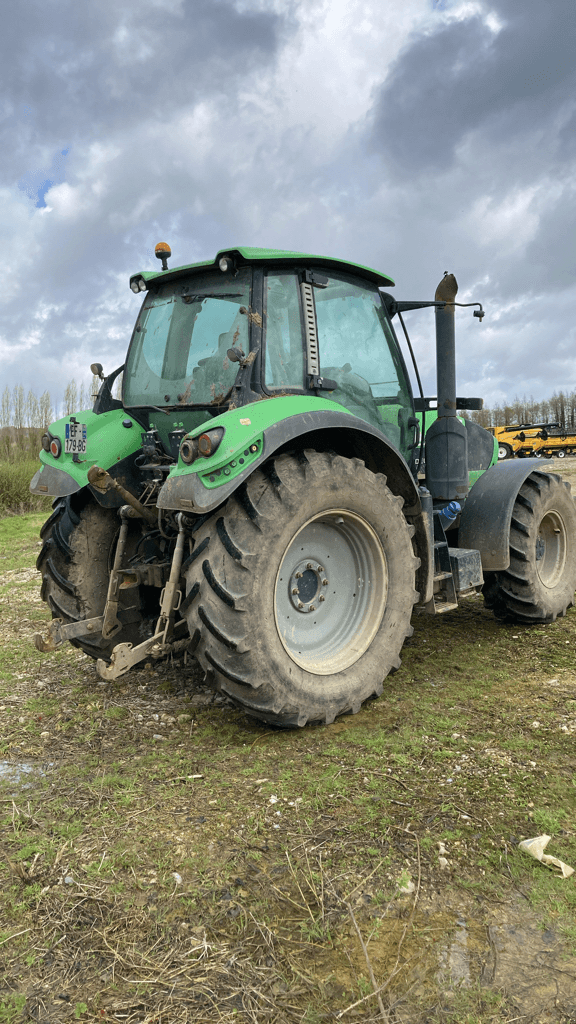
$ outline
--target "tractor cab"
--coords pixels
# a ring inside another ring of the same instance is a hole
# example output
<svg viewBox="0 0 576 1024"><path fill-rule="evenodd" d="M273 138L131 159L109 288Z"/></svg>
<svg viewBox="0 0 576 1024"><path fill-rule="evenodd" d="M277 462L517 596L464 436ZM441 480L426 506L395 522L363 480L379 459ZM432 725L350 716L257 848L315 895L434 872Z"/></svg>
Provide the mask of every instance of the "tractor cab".
<svg viewBox="0 0 576 1024"><path fill-rule="evenodd" d="M152 417L164 444L175 423L188 431L216 414L260 400L290 395L322 396L333 401L384 434L409 463L417 441L417 425L410 385L391 320L378 287L394 283L375 271L336 260L256 249L239 249L225 254L219 253L212 265L199 264L132 278L133 291L146 290L125 364L122 405L128 410L162 410L165 414Z"/></svg>

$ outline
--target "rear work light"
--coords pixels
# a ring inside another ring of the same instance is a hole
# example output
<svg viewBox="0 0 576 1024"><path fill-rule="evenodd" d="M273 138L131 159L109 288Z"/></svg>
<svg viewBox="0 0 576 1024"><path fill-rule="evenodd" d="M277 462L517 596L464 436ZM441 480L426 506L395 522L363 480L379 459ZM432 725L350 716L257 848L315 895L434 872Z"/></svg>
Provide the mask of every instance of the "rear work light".
<svg viewBox="0 0 576 1024"><path fill-rule="evenodd" d="M143 278L140 276L133 278L130 282L130 287L132 291L136 294L139 292L146 291L147 286Z"/></svg>
<svg viewBox="0 0 576 1024"><path fill-rule="evenodd" d="M196 457L198 448L197 439L185 439L182 443L180 449L181 460L187 464L191 464Z"/></svg>
<svg viewBox="0 0 576 1024"><path fill-rule="evenodd" d="M218 427L205 432L198 437L198 453L205 457L209 457L216 451L220 444L224 435L224 427Z"/></svg>
<svg viewBox="0 0 576 1024"><path fill-rule="evenodd" d="M217 427L202 433L198 438L185 438L182 442L180 448L180 455L184 463L190 464L200 455L206 458L210 457L216 451L220 444L224 435L224 427Z"/></svg>

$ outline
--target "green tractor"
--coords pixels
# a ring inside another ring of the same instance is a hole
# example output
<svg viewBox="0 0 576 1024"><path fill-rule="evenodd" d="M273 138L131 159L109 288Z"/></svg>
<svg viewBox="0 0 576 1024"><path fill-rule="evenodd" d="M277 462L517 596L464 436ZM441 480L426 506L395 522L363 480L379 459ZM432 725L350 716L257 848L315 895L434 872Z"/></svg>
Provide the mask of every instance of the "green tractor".
<svg viewBox="0 0 576 1024"><path fill-rule="evenodd" d="M415 604L434 614L457 609L459 597L481 591L497 617L529 624L552 621L573 603L576 581L576 509L567 484L531 458L499 464L495 437L455 411L481 407L481 400L456 397L454 327L457 285L453 275L443 277L433 301L397 301L386 289L395 284L387 275L342 260L273 250L238 248L219 252L214 260L168 269L169 246L156 246L163 269L132 276L129 287L144 296L124 365L105 377L99 363L91 368L103 380L93 408L54 422L42 439L41 466L30 485L33 493L54 496L54 510L41 531L42 595L54 616L47 635L36 639L39 650L51 651L67 640L95 659L100 677L113 681L144 660L193 651L210 684L255 718L282 727L329 722L382 692L384 678L398 666ZM435 306L438 396L414 398L393 322L404 324L403 311ZM122 371L121 399L113 396L113 383ZM426 410L434 408L433 422L426 428Z"/></svg>

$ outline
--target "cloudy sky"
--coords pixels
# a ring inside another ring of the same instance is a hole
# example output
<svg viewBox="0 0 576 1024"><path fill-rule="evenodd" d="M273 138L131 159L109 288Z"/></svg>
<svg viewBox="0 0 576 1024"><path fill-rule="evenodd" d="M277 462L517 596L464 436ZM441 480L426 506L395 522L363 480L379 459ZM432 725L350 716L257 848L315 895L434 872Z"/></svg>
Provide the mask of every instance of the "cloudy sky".
<svg viewBox="0 0 576 1024"><path fill-rule="evenodd" d="M58 400L68 379L89 382L89 363L97 359L109 371L122 362L140 300L128 288L129 275L158 266L152 254L156 241L169 241L175 265L213 257L218 249L239 244L318 252L374 266L395 278L397 298L430 299L445 269L457 274L460 301L481 300L487 312L482 325L465 309L457 313L458 393L484 397L488 406L531 393L537 400L576 386L576 137L575 8L573 0L259 0L20 0L3 14L0 186L3 275L0 317L1 384L50 391ZM433 313L424 311L407 315L427 394L435 394Z"/></svg>

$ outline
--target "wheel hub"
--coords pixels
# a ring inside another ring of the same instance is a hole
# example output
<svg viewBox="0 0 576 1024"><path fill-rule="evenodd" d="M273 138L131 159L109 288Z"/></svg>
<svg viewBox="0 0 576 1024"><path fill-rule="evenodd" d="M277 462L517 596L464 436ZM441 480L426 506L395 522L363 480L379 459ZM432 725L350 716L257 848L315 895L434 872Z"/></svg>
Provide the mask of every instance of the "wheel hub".
<svg viewBox="0 0 576 1024"><path fill-rule="evenodd" d="M343 670L356 663L369 646L381 623L386 605L388 589L387 563L382 544L372 526L359 515L348 510L330 509L316 515L299 529L288 546L280 563L275 588L275 619L281 642L293 660L304 669L318 675L326 675Z"/></svg>
<svg viewBox="0 0 576 1024"><path fill-rule="evenodd" d="M319 605L325 601L328 593L327 589L329 582L325 575L323 566L316 560L302 559L295 567L289 579L289 598L294 608L302 614L306 614L316 611Z"/></svg>
<svg viewBox="0 0 576 1024"><path fill-rule="evenodd" d="M549 588L555 587L562 577L567 556L567 546L566 529L561 515L555 510L549 510L544 516L540 524L538 536L536 542L536 566L539 578L543 584Z"/></svg>

